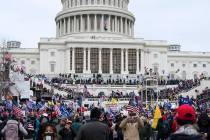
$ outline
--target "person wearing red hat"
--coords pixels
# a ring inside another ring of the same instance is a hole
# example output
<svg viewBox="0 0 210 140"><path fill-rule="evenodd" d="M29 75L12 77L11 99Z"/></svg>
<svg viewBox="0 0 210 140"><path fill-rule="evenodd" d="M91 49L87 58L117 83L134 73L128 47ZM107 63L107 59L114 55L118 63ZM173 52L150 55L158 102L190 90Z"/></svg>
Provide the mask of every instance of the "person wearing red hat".
<svg viewBox="0 0 210 140"><path fill-rule="evenodd" d="M196 120L197 119L195 110L192 106L185 104L186 105L181 105L177 110L176 119L178 127L178 130L174 133L167 139L171 140L203 140L203 138L201 134L200 134L195 126Z"/></svg>

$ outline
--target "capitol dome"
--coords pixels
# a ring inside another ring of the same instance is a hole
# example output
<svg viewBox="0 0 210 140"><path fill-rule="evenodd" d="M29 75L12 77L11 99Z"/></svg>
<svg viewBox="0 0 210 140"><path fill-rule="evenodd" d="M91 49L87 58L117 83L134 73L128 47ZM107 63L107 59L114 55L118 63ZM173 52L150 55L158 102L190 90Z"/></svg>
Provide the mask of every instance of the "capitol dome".
<svg viewBox="0 0 210 140"><path fill-rule="evenodd" d="M110 36L133 37L134 35L134 25L135 19L132 13L128 11L128 8L129 0L61 0L63 6L62 11L58 13L55 19L56 23L56 35L58 38L63 37L79 34L80 35L84 34L85 35L89 35L87 34L94 35L92 34L97 35Z"/></svg>

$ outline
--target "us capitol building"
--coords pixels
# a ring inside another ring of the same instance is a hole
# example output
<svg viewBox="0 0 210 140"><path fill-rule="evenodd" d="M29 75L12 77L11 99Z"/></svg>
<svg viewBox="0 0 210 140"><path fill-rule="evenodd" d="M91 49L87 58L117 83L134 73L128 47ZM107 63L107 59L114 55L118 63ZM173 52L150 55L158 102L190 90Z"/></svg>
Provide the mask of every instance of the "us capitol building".
<svg viewBox="0 0 210 140"><path fill-rule="evenodd" d="M190 79L195 78L202 74L209 77L210 71L210 53L204 52L183 52L180 45L171 45L163 40L146 40L142 38L135 38L134 33L135 17L128 9L129 0L61 0L63 6L62 11L57 14L55 19L56 25L56 38L41 38L37 48L17 48L11 47L9 50L17 62L26 68L26 73L39 74L48 74L53 75L63 73L90 75L97 73L105 75L127 75L134 76L146 73L144 69L151 70L161 76L170 76L170 78Z"/></svg>

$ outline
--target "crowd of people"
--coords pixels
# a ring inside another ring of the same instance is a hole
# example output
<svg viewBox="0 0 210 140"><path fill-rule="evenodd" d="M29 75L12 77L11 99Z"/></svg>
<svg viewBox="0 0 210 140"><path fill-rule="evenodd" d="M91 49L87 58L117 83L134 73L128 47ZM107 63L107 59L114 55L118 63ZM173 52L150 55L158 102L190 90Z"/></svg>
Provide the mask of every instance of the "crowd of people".
<svg viewBox="0 0 210 140"><path fill-rule="evenodd" d="M52 88L51 90L44 88L43 84L30 83L37 90L41 90L41 93L47 93L53 95L47 100L43 99L39 100L36 99L24 100L18 103L10 96L6 96L4 101L0 103L0 140L65 140L210 140L210 119L208 109L210 107L202 108L201 109L200 104L206 102L209 98L210 89L205 89L196 99L178 96L180 92L191 90L195 87L201 85L199 80L185 80L158 81L162 85L170 84L174 84L178 86L173 88L168 88L161 90L158 96L159 99L169 99L169 101L177 100L179 104L177 108L172 108L168 103L163 105L159 104L143 107L140 99L134 94L123 95L122 93L110 93L109 99L115 98L126 97L130 98L129 104L115 110L111 108L105 108L99 105L92 105L85 108L81 103L83 98L90 97L95 97L89 93L78 93L76 97L74 97L75 91L67 87L60 86L65 83L68 77L61 75L57 78L54 78L50 81L44 78L44 75L40 75L45 81L46 82L59 90L64 90L69 93L67 98L72 102L66 103L64 102L66 97L54 93ZM27 75L25 80L29 80L31 76ZM101 79L99 75L96 75L96 79Z"/></svg>
<svg viewBox="0 0 210 140"><path fill-rule="evenodd" d="M171 80L166 83L170 84L174 84L178 85L172 88L165 88L160 90L159 93L160 94L153 93L156 91L150 91L151 94L153 94L155 100L157 99L157 95L159 99L169 99L170 101L174 101L178 100L178 95L182 92L186 92L193 89L194 88L200 85L200 80L196 79L194 80ZM58 78L53 78L51 81L47 80L45 82L57 89L69 93L69 97L71 97L72 98L75 91L69 87L67 86L63 86L64 81L59 81L62 79ZM119 91L117 92L112 91L112 92L108 98L116 97L117 98L130 98L132 94L133 93L126 93L126 94ZM100 98L100 93L97 95L93 95L87 91L86 94L80 93L83 95L87 98ZM148 100L150 100L151 96L148 96ZM84 88L86 86L85 84ZM150 90L146 91L149 92L149 91Z"/></svg>
<svg viewBox="0 0 210 140"><path fill-rule="evenodd" d="M60 116L54 111L48 108L45 113L40 114L40 111L31 111L27 113L27 116L20 116L16 114L14 110L10 112L5 108L1 111L0 116L0 124L1 132L0 139L9 140L21 140L25 139L44 140L167 140L210 140L210 119L207 112L200 112L192 106L187 104L184 104L179 106L176 110L172 109L159 108L161 114L155 126L155 119L156 111L153 113L149 113L145 114L141 112L137 112L133 110L129 110L127 115L122 114L124 113L119 113L113 116L105 112L104 112L103 108L93 107L89 116L85 116L82 113L76 112L71 116Z"/></svg>

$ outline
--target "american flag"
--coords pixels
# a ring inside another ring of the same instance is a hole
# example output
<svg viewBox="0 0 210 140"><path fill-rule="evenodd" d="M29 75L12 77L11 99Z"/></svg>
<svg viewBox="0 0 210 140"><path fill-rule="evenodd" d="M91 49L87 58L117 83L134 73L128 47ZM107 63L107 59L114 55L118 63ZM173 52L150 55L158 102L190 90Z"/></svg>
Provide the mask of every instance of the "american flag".
<svg viewBox="0 0 210 140"><path fill-rule="evenodd" d="M22 117L23 115L22 110L18 107L14 105L13 108L13 114L18 117Z"/></svg>
<svg viewBox="0 0 210 140"><path fill-rule="evenodd" d="M54 110L59 117L61 114L61 112L58 106L56 106L58 105L54 106Z"/></svg>
<svg viewBox="0 0 210 140"><path fill-rule="evenodd" d="M39 109L39 112L37 112L41 115L46 112L47 107L44 105Z"/></svg>
<svg viewBox="0 0 210 140"><path fill-rule="evenodd" d="M128 106L126 108L128 112L132 112L138 114L139 114L139 109L140 108L136 107L130 105L126 105Z"/></svg>

